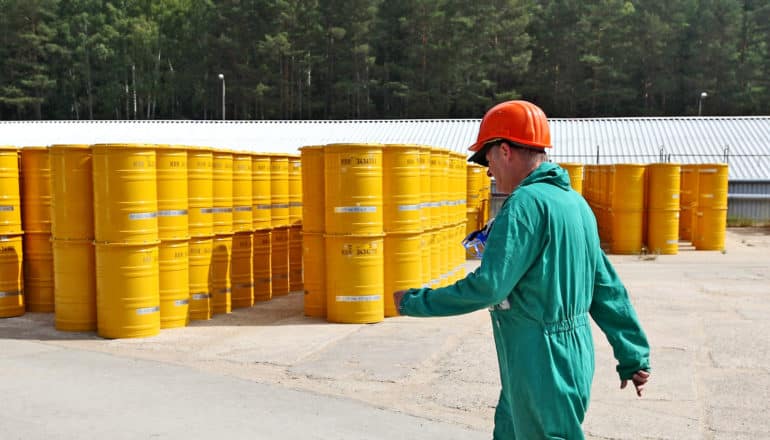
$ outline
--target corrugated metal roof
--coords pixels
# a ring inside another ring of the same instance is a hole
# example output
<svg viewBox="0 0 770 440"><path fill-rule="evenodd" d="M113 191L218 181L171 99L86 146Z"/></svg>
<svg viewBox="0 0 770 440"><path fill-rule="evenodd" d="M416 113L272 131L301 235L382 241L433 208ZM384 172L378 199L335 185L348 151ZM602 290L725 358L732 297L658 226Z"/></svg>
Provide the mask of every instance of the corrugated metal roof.
<svg viewBox="0 0 770 440"><path fill-rule="evenodd" d="M110 143L125 142L196 145L252 151L296 153L300 146L345 142L409 143L429 145L464 152L475 141L480 119L427 119L421 120L299 121L0 121L0 144L23 146L69 143ZM596 119L549 119L554 147L551 153L552 160L597 163L597 148L600 163L634 162L639 163L655 162L661 159L684 163L724 161L729 150L730 180L770 180L770 116L753 117L600 118Z"/></svg>

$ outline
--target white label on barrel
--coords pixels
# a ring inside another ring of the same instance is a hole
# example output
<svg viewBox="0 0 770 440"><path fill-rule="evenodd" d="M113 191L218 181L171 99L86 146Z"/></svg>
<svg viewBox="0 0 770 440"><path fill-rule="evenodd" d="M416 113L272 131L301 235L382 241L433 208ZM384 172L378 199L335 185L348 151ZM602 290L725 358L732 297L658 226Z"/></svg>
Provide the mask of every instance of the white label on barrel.
<svg viewBox="0 0 770 440"><path fill-rule="evenodd" d="M179 300L175 300L174 303L175 306L182 306L190 304L188 299L181 299Z"/></svg>
<svg viewBox="0 0 770 440"><path fill-rule="evenodd" d="M420 209L420 204L411 204L409 205L399 205L398 210L401 211L416 211Z"/></svg>
<svg viewBox="0 0 770 440"><path fill-rule="evenodd" d="M290 202L289 205L291 207L301 207L304 205L300 202Z"/></svg>
<svg viewBox="0 0 770 440"><path fill-rule="evenodd" d="M148 307L140 308L136 309L137 316L138 315L145 315L158 312L160 311L160 307L158 306L154 306L152 307Z"/></svg>
<svg viewBox="0 0 770 440"><path fill-rule="evenodd" d="M161 210L156 214L160 217L180 216L189 214L187 210Z"/></svg>
<svg viewBox="0 0 770 440"><path fill-rule="evenodd" d="M382 295L367 295L363 296L336 296L336 302L370 302L379 301L382 299Z"/></svg>
<svg viewBox="0 0 770 440"><path fill-rule="evenodd" d="M0 211L5 212L14 211L14 206L12 205L0 205Z"/></svg>
<svg viewBox="0 0 770 440"><path fill-rule="evenodd" d="M257 209L266 210L270 210L272 207L272 205L266 204L259 204L258 206L257 204Z"/></svg>
<svg viewBox="0 0 770 440"><path fill-rule="evenodd" d="M459 201L458 199L458 203L461 205L465 205L466 203L466 199L460 199Z"/></svg>
<svg viewBox="0 0 770 440"><path fill-rule="evenodd" d="M211 212L214 213L228 213L232 212L232 208L230 207L223 207L219 208L211 208Z"/></svg>
<svg viewBox="0 0 770 440"><path fill-rule="evenodd" d="M674 199L678 199L680 196L680 194L678 193L674 193L676 194L672 194L672 198Z"/></svg>
<svg viewBox="0 0 770 440"><path fill-rule="evenodd" d="M234 211L239 212L248 212L252 211L252 210L251 206L238 206L234 208Z"/></svg>
<svg viewBox="0 0 770 440"><path fill-rule="evenodd" d="M352 207L335 207L334 210L335 213L373 213L377 210L376 206L354 206Z"/></svg>
<svg viewBox="0 0 770 440"><path fill-rule="evenodd" d="M670 245L677 244L678 242L678 240L667 240L666 243Z"/></svg>
<svg viewBox="0 0 770 440"><path fill-rule="evenodd" d="M139 220L155 218L158 216L157 212L146 212L144 213L133 213L129 214L129 219L132 220Z"/></svg>
<svg viewBox="0 0 770 440"><path fill-rule="evenodd" d="M210 294L206 293L195 293L191 294L191 299L194 300L204 300L210 298Z"/></svg>
<svg viewBox="0 0 770 440"><path fill-rule="evenodd" d="M705 194L702 194L702 197L705 198L714 198L714 195L712 194L708 194L709 193Z"/></svg>
<svg viewBox="0 0 770 440"><path fill-rule="evenodd" d="M201 208L200 211L201 214L209 214L213 213L213 208Z"/></svg>
<svg viewBox="0 0 770 440"><path fill-rule="evenodd" d="M22 295L22 292L20 291L10 291L4 292L6 291L0 291L0 298L7 297L18 296Z"/></svg>
<svg viewBox="0 0 770 440"><path fill-rule="evenodd" d="M289 208L289 204L288 203L286 204L271 204L272 208L277 209Z"/></svg>

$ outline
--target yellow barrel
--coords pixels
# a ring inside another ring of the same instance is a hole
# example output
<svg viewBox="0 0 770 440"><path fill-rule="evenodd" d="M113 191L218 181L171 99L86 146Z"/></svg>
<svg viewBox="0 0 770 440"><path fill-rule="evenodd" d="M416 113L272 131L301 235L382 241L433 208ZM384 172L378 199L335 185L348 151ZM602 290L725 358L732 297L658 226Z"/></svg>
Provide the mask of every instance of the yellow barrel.
<svg viewBox="0 0 770 440"><path fill-rule="evenodd" d="M480 214L479 209L468 209L466 212L466 235L474 231L481 229L482 225L480 223Z"/></svg>
<svg viewBox="0 0 770 440"><path fill-rule="evenodd" d="M271 215L271 160L269 155L263 154L252 154L252 226L253 230L268 229L272 227Z"/></svg>
<svg viewBox="0 0 770 440"><path fill-rule="evenodd" d="M53 240L52 245L53 254L55 321L55 329L62 331L91 331L97 329L96 307L95 252L93 242L89 240Z"/></svg>
<svg viewBox="0 0 770 440"><path fill-rule="evenodd" d="M468 164L466 170L467 192L466 198L468 210L479 209L481 205L483 180L486 176L486 169L482 166L475 164Z"/></svg>
<svg viewBox="0 0 770 440"><path fill-rule="evenodd" d="M191 148L187 150L188 178L188 209L189 235L193 237L207 237L213 235L213 154L210 148Z"/></svg>
<svg viewBox="0 0 770 440"><path fill-rule="evenodd" d="M289 213L289 159L287 155L275 154L270 156L271 164L271 223L274 228L290 226Z"/></svg>
<svg viewBox="0 0 770 440"><path fill-rule="evenodd" d="M465 237L466 225L465 223L461 223L456 225L454 241L451 243L455 253L455 266L457 269L457 275L455 281L457 281L465 277L465 250L462 245L462 241Z"/></svg>
<svg viewBox="0 0 770 440"><path fill-rule="evenodd" d="M214 233L220 235L229 235L233 233L233 153L229 151L217 150L213 150L213 223Z"/></svg>
<svg viewBox="0 0 770 440"><path fill-rule="evenodd" d="M382 321L384 317L383 295L384 287L384 270L383 237L379 236L325 235L326 264L327 318L328 322L347 323L373 323Z"/></svg>
<svg viewBox="0 0 770 440"><path fill-rule="evenodd" d="M186 146L158 146L156 153L157 159L157 167L156 174L157 178L158 232L160 240L185 240L189 238L188 223L189 218L188 211L189 202L188 183L188 152ZM163 307L161 304L161 327L165 329L163 319Z"/></svg>
<svg viewBox="0 0 770 440"><path fill-rule="evenodd" d="M432 148L430 154L431 195L430 208L431 228L438 228L442 226L445 219L444 211L446 206L444 204L446 197L446 151L438 148Z"/></svg>
<svg viewBox="0 0 770 440"><path fill-rule="evenodd" d="M212 237L192 237L189 242L189 289L190 293L189 312L189 316L191 320L206 320L211 319L211 304L212 300L210 278L210 267L212 263L212 257L213 241Z"/></svg>
<svg viewBox="0 0 770 440"><path fill-rule="evenodd" d="M680 216L679 235L682 240L693 240L694 235L695 218L697 214L698 192L698 165L691 164L681 165L680 186Z"/></svg>
<svg viewBox="0 0 770 440"><path fill-rule="evenodd" d="M20 204L19 165L18 148L10 146L0 146L0 234L5 235L13 235L22 233L22 225Z"/></svg>
<svg viewBox="0 0 770 440"><path fill-rule="evenodd" d="M425 231L424 233L429 235L429 242L431 254L430 267L431 278L429 287L434 288L440 287L442 270L442 259L440 255L441 250L440 237L440 229L435 229L430 231Z"/></svg>
<svg viewBox="0 0 770 440"><path fill-rule="evenodd" d="M253 232L234 234L232 244L232 269L231 273L232 295L232 308L238 308L251 307L254 303L254 294L253 271L252 261L253 255Z"/></svg>
<svg viewBox="0 0 770 440"><path fill-rule="evenodd" d="M159 281L159 243L130 245L105 244L96 243L97 333L104 338L121 338L144 337L158 334L160 330Z"/></svg>
<svg viewBox="0 0 770 440"><path fill-rule="evenodd" d="M302 239L303 245L302 252L302 257L304 269L304 296L303 301L304 315L312 317L326 317L325 265L325 244L323 234L317 233L308 233L302 232Z"/></svg>
<svg viewBox="0 0 770 440"><path fill-rule="evenodd" d="M137 144L98 144L93 146L94 216L95 240L101 243L130 244L153 243L158 241L156 157L156 149L155 145Z"/></svg>
<svg viewBox="0 0 770 440"><path fill-rule="evenodd" d="M383 231L383 201L382 144L332 144L325 147L324 161L325 165L325 218L326 232L330 234L353 235L381 235Z"/></svg>
<svg viewBox="0 0 770 440"><path fill-rule="evenodd" d="M650 210L648 213L648 229L647 246L650 252L671 255L678 254L679 218L679 210Z"/></svg>
<svg viewBox="0 0 770 440"><path fill-rule="evenodd" d="M189 266L189 243L186 239L177 241L161 241L158 252L160 323L160 329L184 327L188 324L188 317L190 293Z"/></svg>
<svg viewBox="0 0 770 440"><path fill-rule="evenodd" d="M413 233L422 231L420 204L420 150L417 145L403 145L394 144L383 146L383 202L384 232L389 233Z"/></svg>
<svg viewBox="0 0 770 440"><path fill-rule="evenodd" d="M61 240L92 240L94 236L94 226L93 221L94 215L92 177L92 160L91 151L88 145L52 145L50 151L51 170L52 178L51 182L52 200L52 234L54 239Z"/></svg>
<svg viewBox="0 0 770 440"><path fill-rule="evenodd" d="M233 210L232 214L233 228L233 232L252 232L253 224L253 212L252 208L253 200L253 184L252 157L251 153L237 152L233 154L232 188L233 196Z"/></svg>
<svg viewBox="0 0 770 440"><path fill-rule="evenodd" d="M420 193L420 209L421 229L424 230L432 228L432 211L431 174L431 148L427 146L420 146L419 151L420 183L419 189Z"/></svg>
<svg viewBox="0 0 770 440"><path fill-rule="evenodd" d="M642 235L643 211L638 209L637 211L611 211L610 215L611 227L611 253L618 254L637 254L641 252L642 242Z"/></svg>
<svg viewBox="0 0 770 440"><path fill-rule="evenodd" d="M271 258L272 248L271 244L272 238L272 231L268 229L266 230L258 230L253 233L253 268L254 290L254 301L266 301L272 299L272 279Z"/></svg>
<svg viewBox="0 0 770 440"><path fill-rule="evenodd" d="M699 210L714 209L727 209L728 179L728 164L703 164L698 167L698 199L697 204Z"/></svg>
<svg viewBox="0 0 770 440"><path fill-rule="evenodd" d="M289 275L290 291L303 291L303 265L302 252L303 248L302 239L302 226L294 226L290 228L289 237Z"/></svg>
<svg viewBox="0 0 770 440"><path fill-rule="evenodd" d="M23 259L22 235L14 236L0 236L0 318L11 317L23 315L25 311L24 298Z"/></svg>
<svg viewBox="0 0 770 440"><path fill-rule="evenodd" d="M451 226L445 226L438 231L439 248L440 280L440 286L445 286L449 284L450 268L450 244L451 236L450 232Z"/></svg>
<svg viewBox="0 0 770 440"><path fill-rule="evenodd" d="M288 155L288 174L289 196L289 224L293 226L302 225L303 217L302 168L301 159L299 155Z"/></svg>
<svg viewBox="0 0 770 440"><path fill-rule="evenodd" d="M695 234L693 240L693 244L697 250L723 250L725 247L725 242L727 215L727 208L719 209L702 209L698 208Z"/></svg>
<svg viewBox="0 0 770 440"><path fill-rule="evenodd" d="M53 262L53 253L50 233L26 233L23 238L24 244L24 273L25 299L27 310L31 312L54 312L54 285Z"/></svg>
<svg viewBox="0 0 770 440"><path fill-rule="evenodd" d="M420 287L422 283L422 266L421 233L413 233L411 234L387 234L384 241L384 316L389 317L398 315L394 302L393 293L400 290Z"/></svg>
<svg viewBox="0 0 770 440"><path fill-rule="evenodd" d="M640 164L616 164L610 169L610 173L614 173L614 181L610 186L609 190L612 195L611 206L614 211L637 210L642 211L644 202L644 178L645 166Z"/></svg>
<svg viewBox="0 0 770 440"><path fill-rule="evenodd" d="M454 170L454 185L455 191L454 213L452 223L455 224L465 221L465 215L467 207L467 185L465 161L465 154L453 152Z"/></svg>
<svg viewBox="0 0 770 440"><path fill-rule="evenodd" d="M271 270L272 292L272 297L286 295L290 292L289 269L289 227L274 228L272 232L271 249Z"/></svg>
<svg viewBox="0 0 770 440"><path fill-rule="evenodd" d="M558 163L559 166L567 171L569 176L572 189L579 193L579 194L583 194L583 176L584 172L583 168L583 164L579 163Z"/></svg>
<svg viewBox="0 0 770 440"><path fill-rule="evenodd" d="M303 196L302 203L302 222L303 232L322 233L325 231L325 223L324 204L325 200L324 189L324 151L322 146L306 146L300 148L301 156L301 170L302 174L301 179Z"/></svg>
<svg viewBox="0 0 770 440"><path fill-rule="evenodd" d="M678 211L680 207L680 185L681 165L672 163L655 163L647 165L648 185L649 194L648 201L648 208L650 211L657 210L674 210Z"/></svg>
<svg viewBox="0 0 770 440"><path fill-rule="evenodd" d="M26 147L21 150L21 156L22 200L22 214L23 228L26 233L44 233L49 234L51 230L51 171L49 149L45 147Z"/></svg>
<svg viewBox="0 0 770 440"><path fill-rule="evenodd" d="M432 252L430 240L431 236L427 231L420 234L421 258L421 282L419 287L431 287L431 260Z"/></svg>
<svg viewBox="0 0 770 440"><path fill-rule="evenodd" d="M233 238L232 234L218 235L213 237L210 273L210 279L212 296L211 307L212 314L232 313L232 285L231 281Z"/></svg>

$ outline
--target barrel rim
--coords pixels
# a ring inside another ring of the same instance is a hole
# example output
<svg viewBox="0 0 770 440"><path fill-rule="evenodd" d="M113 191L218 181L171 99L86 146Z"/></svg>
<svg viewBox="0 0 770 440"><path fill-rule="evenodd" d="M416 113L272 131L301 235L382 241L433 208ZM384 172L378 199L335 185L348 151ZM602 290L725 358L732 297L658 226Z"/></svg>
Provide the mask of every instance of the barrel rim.
<svg viewBox="0 0 770 440"><path fill-rule="evenodd" d="M380 143L332 143L326 145L325 148L326 151L342 151L349 150L372 149L377 149L382 150L384 147L384 145Z"/></svg>
<svg viewBox="0 0 770 440"><path fill-rule="evenodd" d="M134 150L145 149L153 149L153 150L158 148L158 144L136 143L98 143L91 146L93 150L118 149L130 149Z"/></svg>
<svg viewBox="0 0 770 440"><path fill-rule="evenodd" d="M51 151L72 149L75 150L87 150L91 149L91 145L87 144L53 144L49 147Z"/></svg>

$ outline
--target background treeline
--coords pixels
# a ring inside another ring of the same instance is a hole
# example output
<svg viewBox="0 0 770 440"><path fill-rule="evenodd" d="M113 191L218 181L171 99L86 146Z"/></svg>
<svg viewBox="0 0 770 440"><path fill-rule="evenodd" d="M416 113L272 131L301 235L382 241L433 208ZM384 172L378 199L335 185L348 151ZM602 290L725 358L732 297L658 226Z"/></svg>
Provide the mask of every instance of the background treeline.
<svg viewBox="0 0 770 440"><path fill-rule="evenodd" d="M227 119L306 119L480 117L494 102L521 97L536 101L553 117L697 115L700 92L709 93L703 104L703 115L770 114L770 2L766 0L185 0L0 0L0 119L220 119L222 84L218 76L222 72L226 82Z"/></svg>

